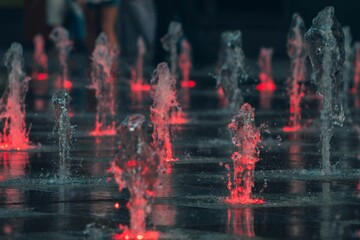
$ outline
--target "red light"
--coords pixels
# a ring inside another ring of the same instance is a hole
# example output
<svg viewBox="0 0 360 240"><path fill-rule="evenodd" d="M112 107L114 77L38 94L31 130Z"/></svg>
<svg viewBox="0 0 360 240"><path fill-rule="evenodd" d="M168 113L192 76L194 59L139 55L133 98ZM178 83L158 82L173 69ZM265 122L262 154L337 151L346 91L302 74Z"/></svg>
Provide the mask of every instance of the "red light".
<svg viewBox="0 0 360 240"><path fill-rule="evenodd" d="M262 199L255 199L251 198L247 199L237 198L226 198L226 202L233 204L255 204L253 205L265 204L266 202Z"/></svg>
<svg viewBox="0 0 360 240"><path fill-rule="evenodd" d="M46 73L38 73L36 79L40 81L43 81L48 79L48 74Z"/></svg>
<svg viewBox="0 0 360 240"><path fill-rule="evenodd" d="M144 84L130 83L131 92L132 91L150 91L151 88L149 84Z"/></svg>
<svg viewBox="0 0 360 240"><path fill-rule="evenodd" d="M127 163L128 167L133 167L137 166L137 162L134 160L129 160Z"/></svg>
<svg viewBox="0 0 360 240"><path fill-rule="evenodd" d="M117 201L114 205L115 210L116 209L119 209L120 207L120 205Z"/></svg>
<svg viewBox="0 0 360 240"><path fill-rule="evenodd" d="M266 83L260 83L256 86L256 90L261 91L274 91L276 89L276 85L272 82L268 82Z"/></svg>
<svg viewBox="0 0 360 240"><path fill-rule="evenodd" d="M301 126L285 126L284 128L283 126L283 131L286 132L296 132L300 130L301 128Z"/></svg>
<svg viewBox="0 0 360 240"><path fill-rule="evenodd" d="M72 82L68 80L65 80L64 83L64 88L68 90L70 90L72 87Z"/></svg>
<svg viewBox="0 0 360 240"><path fill-rule="evenodd" d="M96 129L96 130L90 132L90 136L112 136L116 135L116 131L115 129L111 129L101 130Z"/></svg>
<svg viewBox="0 0 360 240"><path fill-rule="evenodd" d="M184 88L194 88L196 86L196 82L192 80L185 80L181 81L181 87Z"/></svg>

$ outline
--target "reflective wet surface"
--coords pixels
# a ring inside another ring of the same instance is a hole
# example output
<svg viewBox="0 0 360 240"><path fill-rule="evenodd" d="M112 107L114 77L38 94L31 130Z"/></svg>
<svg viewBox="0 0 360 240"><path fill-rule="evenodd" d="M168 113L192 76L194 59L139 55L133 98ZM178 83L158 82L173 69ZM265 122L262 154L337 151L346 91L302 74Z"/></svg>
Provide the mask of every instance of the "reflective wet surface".
<svg viewBox="0 0 360 240"><path fill-rule="evenodd" d="M320 174L319 127L319 98L314 92L314 87L307 83L307 93L302 103L302 129L296 133L285 133L280 129L288 123L289 113L289 104L284 84L285 78L275 78L278 89L274 92L259 92L255 90L257 80L250 81L241 86L245 100L255 108L255 118L258 126L263 125L260 161L256 164L254 195L267 201L262 205L231 205L223 200L228 196L226 170L223 164L231 164L231 154L235 151L227 126L232 114L223 107L224 101L215 90L215 80L208 76L207 69L194 73L192 77L197 83L196 88L179 90L179 98L188 122L171 126L174 154L178 161L170 164L167 173L161 176L161 184L154 202L153 209L147 220L147 229L159 231L159 238L170 239L294 239L360 239L360 160L359 139L360 129L359 96L349 94L349 104L351 111L351 121L347 121L343 127L335 129L332 141L332 175L324 176ZM84 72L73 70L72 75L73 87L70 91L72 98L70 113L72 124L76 126L74 139L71 144L70 179L61 183L55 177L59 167L58 162L57 136L53 133L54 121L53 110L50 102L54 74L50 74L50 79L43 81L32 80L27 98L27 124L31 124L30 139L39 148L25 152L0 152L0 229L3 239L76 239L80 238L107 239L117 234L119 224L129 224L129 211L125 208L129 195L127 191L119 192L116 183L107 172L110 162L116 155L118 138L114 136L98 137L89 136L89 132L94 129L96 100L93 92L86 87L90 82L84 67ZM117 80L117 121L121 122L129 113L143 113L148 118L151 101L148 92L131 92L125 69ZM147 135L151 138L151 127Z"/></svg>

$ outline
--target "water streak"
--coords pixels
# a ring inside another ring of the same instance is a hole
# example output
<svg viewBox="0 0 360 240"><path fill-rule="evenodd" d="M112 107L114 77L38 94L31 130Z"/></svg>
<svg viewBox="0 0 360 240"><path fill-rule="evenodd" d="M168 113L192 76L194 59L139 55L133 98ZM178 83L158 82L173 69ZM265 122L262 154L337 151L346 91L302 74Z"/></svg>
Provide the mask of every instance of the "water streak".
<svg viewBox="0 0 360 240"><path fill-rule="evenodd" d="M229 178L228 187L230 195L226 200L231 203L252 204L260 204L265 202L260 199L256 199L252 198L252 188L254 185L254 175L255 165L259 160L259 150L258 146L261 141L260 130L255 126L254 111L250 104L244 102L238 114L233 117L230 124L228 124L228 128L232 131L233 136L232 140L234 145L238 148L236 152L234 152L232 156L234 173L233 174L233 182Z"/></svg>
<svg viewBox="0 0 360 240"><path fill-rule="evenodd" d="M25 108L25 98L28 90L29 78L25 76L24 67L23 51L22 46L18 43L12 43L11 46L5 54L4 59L4 64L8 70L9 74L8 79L8 85L0 101L0 116L3 126L0 135L0 150L24 150L32 147L28 137L28 131L25 120L26 113Z"/></svg>
<svg viewBox="0 0 360 240"><path fill-rule="evenodd" d="M169 25L167 34L161 39L162 45L165 50L170 52L170 60L171 72L175 77L177 73L177 65L178 61L177 52L177 44L179 40L183 33L182 30L182 26L179 22L172 21Z"/></svg>
<svg viewBox="0 0 360 240"><path fill-rule="evenodd" d="M68 92L64 88L54 93L51 100L53 104L55 112L55 126L54 131L58 131L57 132L59 136L58 142L59 152L59 165L58 178L62 181L66 180L69 176L69 164L67 163L70 159L70 145L71 139L73 135L74 130L74 126L71 126L69 114L68 109L71 99Z"/></svg>
<svg viewBox="0 0 360 240"><path fill-rule="evenodd" d="M58 26L60 27L55 27L50 34L49 37L54 43L56 48L58 52L58 59L59 63L60 71L58 78L57 78L55 83L55 87L59 89L64 88L68 89L71 88L72 84L69 79L68 72L68 67L67 62L68 56L73 47L73 43L70 39L69 33L65 28Z"/></svg>
<svg viewBox="0 0 360 240"><path fill-rule="evenodd" d="M48 58L46 54L44 49L45 47L45 41L41 34L39 34L35 36L33 40L34 44L33 66L33 75L34 79L40 80L47 80L48 78Z"/></svg>
<svg viewBox="0 0 360 240"><path fill-rule="evenodd" d="M146 140L145 117L140 114L135 114L127 117L123 122L119 128L120 139L119 152L117 156L112 162L109 171L114 174L114 177L119 186L121 192L124 188L128 188L130 193L130 199L127 206L130 212L130 230L126 227L123 228L122 238L118 237L122 239L142 239L148 235L146 231L146 217L151 211L152 204L155 193L155 188L158 183L158 177L160 166L160 157L156 149L149 145Z"/></svg>
<svg viewBox="0 0 360 240"><path fill-rule="evenodd" d="M260 69L259 78L260 82L257 86L256 89L259 91L274 91L276 88L276 86L273 79L272 72L272 60L273 50L274 49L270 48L261 47L258 62Z"/></svg>
<svg viewBox="0 0 360 240"><path fill-rule="evenodd" d="M305 95L303 83L305 79L305 73L306 69L305 62L307 55L305 46L304 35L306 31L305 24L302 18L296 13L292 16L292 21L288 36L287 51L291 61L291 66L292 74L288 81L288 94L290 97L290 114L289 125L282 129L287 132L294 131L298 131L301 127L301 101L303 96Z"/></svg>
<svg viewBox="0 0 360 240"><path fill-rule="evenodd" d="M330 143L333 133L334 124L341 125L345 119L342 105L341 90L341 85L343 78L343 66L345 59L344 38L344 34L340 24L337 20L335 16L333 7L325 7L313 20L312 26L305 35L307 51L311 61L313 69L313 79L322 97L321 122L322 160L321 164L323 174L329 174L331 166L330 161Z"/></svg>
<svg viewBox="0 0 360 240"><path fill-rule="evenodd" d="M229 107L232 112L237 112L243 102L242 93L238 85L247 79L247 75L245 67L245 57L244 53L242 49L242 35L240 31L229 31L222 34L222 41L226 42L225 55L225 59L224 63L221 68L217 77L217 83L218 87L221 87L227 100Z"/></svg>
<svg viewBox="0 0 360 240"><path fill-rule="evenodd" d="M170 133L170 129L171 111L175 111L181 109L179 104L177 100L176 81L175 77L171 74L168 67L166 63L160 63L157 67L153 74L151 81L151 96L153 100L153 103L150 109L150 117L153 124L154 128L152 135L153 141L152 145L157 149L162 152L162 161L170 161L174 160L173 157L172 147Z"/></svg>
<svg viewBox="0 0 360 240"><path fill-rule="evenodd" d="M89 134L95 136L112 135L116 135L115 122L115 82L114 77L112 73L112 67L114 63L114 57L111 53L107 37L103 32L98 37L96 41L96 45L92 54L91 60L92 60L91 80L91 84L88 88L95 90L95 95L97 102L96 111L96 115L95 130Z"/></svg>

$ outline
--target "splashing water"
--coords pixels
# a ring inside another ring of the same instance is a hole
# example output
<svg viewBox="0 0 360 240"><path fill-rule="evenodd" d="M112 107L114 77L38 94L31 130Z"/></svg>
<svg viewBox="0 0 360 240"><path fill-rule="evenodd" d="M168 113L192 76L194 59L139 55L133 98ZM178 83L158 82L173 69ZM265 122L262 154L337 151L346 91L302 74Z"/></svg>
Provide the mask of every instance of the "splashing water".
<svg viewBox="0 0 360 240"><path fill-rule="evenodd" d="M305 61L307 56L304 39L304 35L306 31L305 25L303 19L296 12L292 18L291 26L287 36L288 42L287 46L288 48L288 54L291 60L291 66L292 74L288 81L288 93L290 97L290 114L289 125L284 127L283 130L286 132L291 132L298 131L301 127L301 106L300 106L302 97L304 96L304 88L302 84L305 78L305 70L306 72Z"/></svg>
<svg viewBox="0 0 360 240"><path fill-rule="evenodd" d="M33 66L33 78L38 80L40 81L49 79L48 78L48 58L44 50L45 46L45 41L41 34L39 34L35 36L33 40L34 44Z"/></svg>
<svg viewBox="0 0 360 240"><path fill-rule="evenodd" d="M343 26L344 38L345 59L345 61L343 67L343 87L342 91L344 111L348 120L350 120L350 116L349 101L348 97L350 81L352 80L353 65L352 63L353 55L352 38L351 34L350 27L346 26L344 28Z"/></svg>
<svg viewBox="0 0 360 240"><path fill-rule="evenodd" d="M0 134L0 150L24 150L35 147L30 144L28 136L28 131L26 127L25 118L26 113L25 110L25 99L30 78L26 77L23 68L24 67L23 52L22 46L18 43L12 43L11 46L5 54L4 59L4 64L8 70L9 74L8 79L8 85L0 101L0 118L3 124L3 127Z"/></svg>
<svg viewBox="0 0 360 240"><path fill-rule="evenodd" d="M238 148L237 152L234 152L232 156L234 172L233 177L233 183L231 180L229 175L228 188L230 192L230 196L226 198L227 202L233 203L250 204L260 204L265 202L260 199L256 199L252 198L252 188L254 184L254 171L256 162L259 161L259 150L258 145L261 141L260 131L255 125L254 114L254 110L249 103L244 103L241 108L238 114L233 117L230 124L228 124L228 128L232 131L233 136L232 140L234 145Z"/></svg>
<svg viewBox="0 0 360 240"><path fill-rule="evenodd" d="M260 69L259 77L260 83L257 85L256 89L259 91L273 91L277 88L273 80L272 73L272 66L271 62L272 62L273 49L271 48L267 48L261 47L258 62Z"/></svg>
<svg viewBox="0 0 360 240"><path fill-rule="evenodd" d="M226 55L224 64L221 68L218 76L217 77L217 85L222 88L225 96L226 96L229 107L232 112L236 112L240 107L243 102L243 99L241 91L238 85L242 81L246 80L247 76L245 68L245 57L244 53L242 49L242 35L240 31L224 32L221 39L226 42L225 55Z"/></svg>
<svg viewBox="0 0 360 240"><path fill-rule="evenodd" d="M184 88L191 88L195 87L196 83L192 80L190 80L190 71L192 67L191 48L191 46L189 42L184 38L181 42L181 52L179 56L178 62L179 70L180 68L182 74L181 87Z"/></svg>
<svg viewBox="0 0 360 240"><path fill-rule="evenodd" d="M357 93L360 86L360 42L355 42L354 45L354 53L355 57L354 62L354 85L352 91L352 93Z"/></svg>
<svg viewBox="0 0 360 240"><path fill-rule="evenodd" d="M58 142L59 150L59 169L58 176L61 181L63 181L69 177L69 170L67 165L67 161L70 160L70 143L73 133L75 127L71 126L68 108L71 99L68 92L64 88L54 93L51 100L53 104L55 112L55 126L54 131L57 131L59 138Z"/></svg>
<svg viewBox="0 0 360 240"><path fill-rule="evenodd" d="M114 135L116 134L115 123L115 97L114 93L115 87L115 83L114 78L111 71L114 61L114 59L110 51L109 44L105 33L101 33L98 37L96 41L96 45L92 54L91 60L92 60L91 83L92 84L88 87L95 90L95 96L97 100L95 130L90 133L90 135L95 136Z"/></svg>
<svg viewBox="0 0 360 240"><path fill-rule="evenodd" d="M154 127L154 130L152 134L153 141L152 145L161 152L162 161L173 161L172 146L170 136L170 118L172 110L181 110L180 106L177 100L176 81L175 77L171 74L168 67L166 63L160 63L157 67L153 74L151 81L151 96L153 100L153 103L150 109L150 117Z"/></svg>
<svg viewBox="0 0 360 240"><path fill-rule="evenodd" d="M228 55L227 57L228 40L228 36L230 32L228 31L224 31L226 32L222 32L220 39L220 45L218 53L218 60L215 69L215 73L218 75L223 65L226 63L227 59Z"/></svg>
<svg viewBox="0 0 360 240"><path fill-rule="evenodd" d="M55 84L58 89L62 88L69 89L73 86L72 85L71 81L69 80L68 71L67 59L70 52L72 50L73 42L70 40L69 33L65 28L61 27L55 27L50 34L49 37L54 43L56 48L58 52L58 59L60 67L60 74L56 80Z"/></svg>
<svg viewBox="0 0 360 240"><path fill-rule="evenodd" d="M330 162L330 142L333 132L334 123L341 126L345 118L342 105L341 90L341 83L343 79L342 72L345 59L344 40L344 34L340 24L335 17L333 7L325 7L313 20L312 26L305 35L307 51L311 61L313 69L313 79L318 88L318 92L322 95L321 126L322 154L322 170L323 174L329 174L331 165Z"/></svg>
<svg viewBox="0 0 360 240"><path fill-rule="evenodd" d="M177 65L178 61L177 56L177 44L179 40L183 34L182 30L182 26L179 22L172 21L169 25L167 34L161 39L162 45L165 50L170 52L171 73L175 76L177 73Z"/></svg>
<svg viewBox="0 0 360 240"><path fill-rule="evenodd" d="M132 91L149 91L150 89L150 85L144 83L143 70L143 66L144 56L146 52L146 48L145 43L142 37L139 37L137 43L137 49L138 47L136 65L135 69L131 69L131 75L130 86Z"/></svg>
<svg viewBox="0 0 360 240"><path fill-rule="evenodd" d="M155 188L158 183L158 179L160 159L157 151L146 142L145 117L140 114L135 114L127 117L123 122L119 128L120 139L119 152L117 156L111 163L111 167L108 171L114 174L114 177L119 186L121 192L124 188L128 188L130 193L130 199L128 204L128 208L130 212L130 230L125 228L121 236L117 236L118 239L144 239L150 234L146 232L146 217L151 211L152 204L155 193Z"/></svg>

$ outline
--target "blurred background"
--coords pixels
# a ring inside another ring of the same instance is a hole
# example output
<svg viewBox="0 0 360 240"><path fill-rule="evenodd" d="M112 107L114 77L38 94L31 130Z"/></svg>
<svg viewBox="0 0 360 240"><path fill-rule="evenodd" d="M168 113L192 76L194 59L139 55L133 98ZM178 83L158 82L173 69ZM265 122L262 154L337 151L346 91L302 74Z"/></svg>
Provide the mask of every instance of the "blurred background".
<svg viewBox="0 0 360 240"><path fill-rule="evenodd" d="M357 25L359 19L360 1L348 0L300 0L296 1L292 0L123 0L119 3L115 29L120 43L122 56L132 56L136 50L136 31L149 36L154 40L150 40L147 47L155 62L161 61L164 55L159 40L166 32L170 21L175 20L182 22L186 37L192 45L194 61L198 64L207 64L216 62L221 31L239 29L243 34L243 48L247 57L256 57L261 46L270 46L275 49L274 58L286 57L286 37L291 17L294 12L300 13L306 22L307 27L311 27L311 21L322 8L331 4L335 7L336 15L341 24L350 26L354 40L360 39L360 29ZM50 0L0 0L0 48L7 48L13 40L20 42L28 49L32 49L32 38L39 33L47 37L53 26L47 22L50 14L47 5ZM75 51L87 53L91 50L85 39L86 31L86 5L82 1L64 0L51 0L55 1L64 1L73 4L79 2L79 9L74 10L69 7L62 13L64 18L61 24L71 31L72 36L76 42ZM47 41L47 48L51 48L51 42ZM147 18L156 19L150 23ZM78 14L80 8L84 13ZM151 24L150 28L146 24Z"/></svg>

